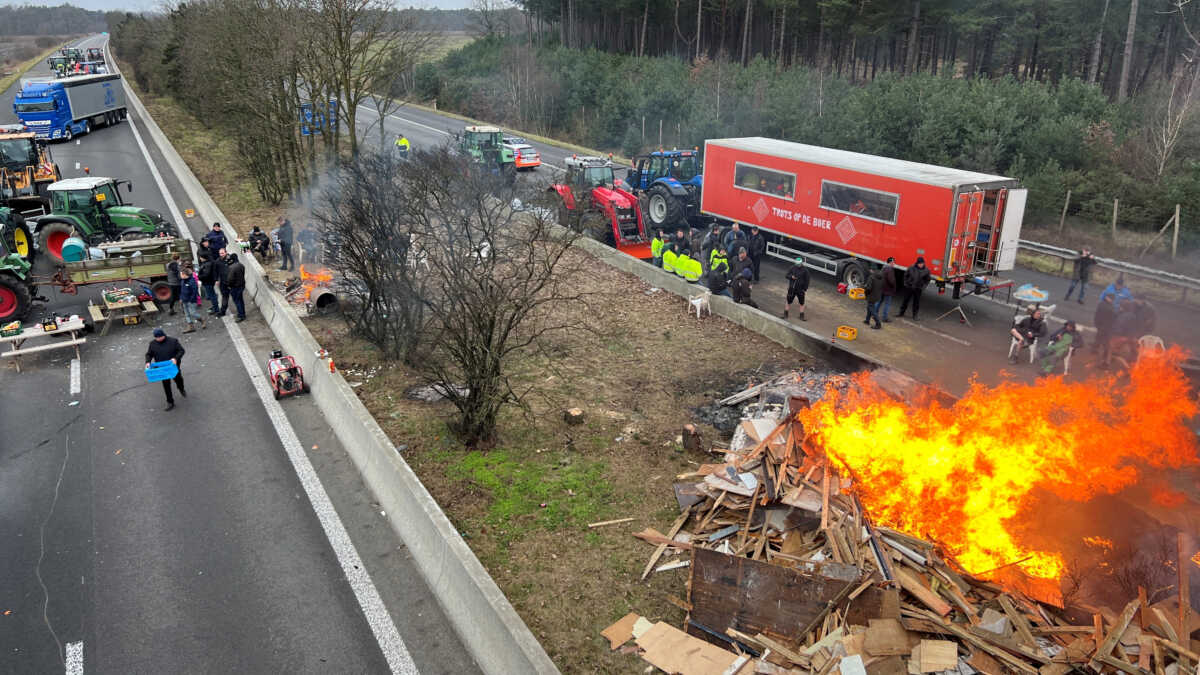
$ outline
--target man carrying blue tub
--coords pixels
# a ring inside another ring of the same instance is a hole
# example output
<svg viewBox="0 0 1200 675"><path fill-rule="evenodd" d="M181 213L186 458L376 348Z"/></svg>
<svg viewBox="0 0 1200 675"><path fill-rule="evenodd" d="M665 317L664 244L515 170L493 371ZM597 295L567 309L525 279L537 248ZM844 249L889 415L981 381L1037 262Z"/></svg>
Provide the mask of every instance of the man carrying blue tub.
<svg viewBox="0 0 1200 675"><path fill-rule="evenodd" d="M176 372L173 378L179 389L180 394L186 397L187 395L181 370L181 360L185 353L185 349L176 338L167 336L161 327L156 327L153 332L153 339L150 343L146 355L145 370L150 370L153 363L171 362L175 365ZM164 411L170 411L175 407L170 378L161 380L166 397L167 405Z"/></svg>

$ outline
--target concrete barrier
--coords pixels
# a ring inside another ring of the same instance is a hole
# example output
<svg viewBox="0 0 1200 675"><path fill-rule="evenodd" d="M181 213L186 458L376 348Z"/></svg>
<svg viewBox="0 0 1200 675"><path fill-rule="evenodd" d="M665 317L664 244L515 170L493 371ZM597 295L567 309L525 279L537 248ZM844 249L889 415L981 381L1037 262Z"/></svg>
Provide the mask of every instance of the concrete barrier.
<svg viewBox="0 0 1200 675"><path fill-rule="evenodd" d="M320 346L281 295L265 278L265 272L252 255L245 255L247 292L264 317L283 350L297 358L312 386L312 395L393 527L408 548L421 573L467 649L484 672L500 675L560 672L441 509L340 374L331 373L325 361L316 356ZM126 94L204 223L221 222L234 239L236 232L127 84Z"/></svg>

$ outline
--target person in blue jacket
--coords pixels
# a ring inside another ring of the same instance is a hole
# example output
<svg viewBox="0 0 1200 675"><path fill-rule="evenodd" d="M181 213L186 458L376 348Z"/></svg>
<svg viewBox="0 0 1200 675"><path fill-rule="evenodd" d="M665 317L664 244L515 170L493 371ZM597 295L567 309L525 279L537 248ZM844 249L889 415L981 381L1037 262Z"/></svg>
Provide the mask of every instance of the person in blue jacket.
<svg viewBox="0 0 1200 675"><path fill-rule="evenodd" d="M187 326L183 333L190 333L195 331L194 323L199 322L202 328L206 328L206 323L199 310L199 290L196 278L193 273L192 263L186 261L182 267L180 277L181 281L180 298Z"/></svg>
<svg viewBox="0 0 1200 675"><path fill-rule="evenodd" d="M1120 308L1120 303L1124 300L1129 300L1133 297L1131 292L1125 285L1123 276L1119 276L1115 281L1107 286L1100 296L1101 302L1108 296L1113 296L1113 310L1119 312Z"/></svg>
<svg viewBox="0 0 1200 675"><path fill-rule="evenodd" d="M221 224L218 222L214 222L210 231L204 236L210 243L209 248L213 251L218 251L227 248L228 242L225 234L223 233Z"/></svg>

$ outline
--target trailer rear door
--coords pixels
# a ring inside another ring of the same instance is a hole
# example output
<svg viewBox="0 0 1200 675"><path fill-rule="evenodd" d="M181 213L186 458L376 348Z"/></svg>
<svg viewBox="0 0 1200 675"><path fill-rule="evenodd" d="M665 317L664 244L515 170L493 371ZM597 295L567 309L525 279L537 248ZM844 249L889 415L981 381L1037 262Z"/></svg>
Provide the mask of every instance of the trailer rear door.
<svg viewBox="0 0 1200 675"><path fill-rule="evenodd" d="M1014 269L1019 243L1020 234L1028 191L1027 189L1009 189L1002 217L1002 223L998 241L999 249L995 271L1005 271Z"/></svg>
<svg viewBox="0 0 1200 675"><path fill-rule="evenodd" d="M955 218L949 257L946 269L952 277L969 273L973 265L973 250L978 233L980 216L985 194L981 191L959 193L955 207Z"/></svg>

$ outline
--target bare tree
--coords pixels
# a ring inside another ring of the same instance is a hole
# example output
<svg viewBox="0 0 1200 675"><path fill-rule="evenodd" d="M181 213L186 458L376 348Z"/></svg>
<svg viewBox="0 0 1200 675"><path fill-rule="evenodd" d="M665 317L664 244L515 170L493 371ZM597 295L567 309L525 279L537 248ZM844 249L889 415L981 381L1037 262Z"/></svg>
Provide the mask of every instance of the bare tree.
<svg viewBox="0 0 1200 675"><path fill-rule="evenodd" d="M1089 63L1087 79L1088 83L1095 83L1098 76L1101 55L1103 34L1107 18L1107 13L1109 8L1110 0L1105 0L1105 2L1097 29L1091 56Z"/></svg>
<svg viewBox="0 0 1200 675"><path fill-rule="evenodd" d="M403 106L406 102L401 98L403 92L412 89L404 85L421 59L440 38L438 34L425 28L416 12L405 10L395 14L393 27L395 34L390 54L383 66L377 70L369 88L373 94L365 99L375 114L375 123L378 127L381 148L386 147L387 141L384 120Z"/></svg>
<svg viewBox="0 0 1200 675"><path fill-rule="evenodd" d="M339 293L348 300L346 318L354 332L377 346L389 357L409 361L424 324L424 305L421 299L426 291L420 251L415 245L415 235L407 220L409 196L399 178L399 159L388 153L362 153L347 160L336 170L313 211L314 218L320 231L325 252L324 262L334 271Z"/></svg>
<svg viewBox="0 0 1200 675"><path fill-rule="evenodd" d="M1118 86L1117 101L1122 102L1127 98L1130 72L1132 63L1134 42L1135 37L1138 6L1138 0L1131 0L1127 32L1123 55L1122 66Z"/></svg>
<svg viewBox="0 0 1200 675"><path fill-rule="evenodd" d="M1192 118L1195 111L1197 88L1200 83L1200 64L1190 63L1177 71L1168 84L1163 87L1164 91L1161 97L1161 108L1150 128L1153 152L1155 178L1161 178L1174 154L1184 129Z"/></svg>
<svg viewBox="0 0 1200 675"><path fill-rule="evenodd" d="M427 322L425 336L415 360L417 370L455 406L459 416L452 426L464 443L485 448L495 443L499 413L506 405L523 405L529 391L515 388L509 376L515 360L541 350L548 338L561 331L580 327L555 309L583 301L583 295L569 284L559 266L575 237L552 224L550 213L520 205L537 203L540 188L525 181L513 183L445 147L417 153L399 169L408 208L405 220L412 227L421 246L428 289L423 295Z"/></svg>
<svg viewBox="0 0 1200 675"><path fill-rule="evenodd" d="M472 0L471 7L473 12L472 23L475 32L479 37L507 36L511 30L510 17L513 4L504 0Z"/></svg>

